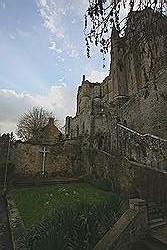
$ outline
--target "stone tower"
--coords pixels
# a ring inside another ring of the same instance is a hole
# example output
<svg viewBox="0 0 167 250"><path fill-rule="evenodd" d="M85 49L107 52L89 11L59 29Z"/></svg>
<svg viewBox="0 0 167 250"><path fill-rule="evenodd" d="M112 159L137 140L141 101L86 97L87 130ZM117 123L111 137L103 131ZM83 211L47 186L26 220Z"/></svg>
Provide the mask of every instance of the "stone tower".
<svg viewBox="0 0 167 250"><path fill-rule="evenodd" d="M136 11L129 14L125 31L123 36L120 36L118 31L113 26L112 37L111 65L109 75L104 79L102 83L91 83L83 77L82 84L78 87L77 104L77 111L75 117L67 117L66 124L67 138L74 138L79 136L83 136L86 131L90 134L95 133L100 130L108 131L114 120L118 118L120 123L126 123L128 127L142 133L150 133L165 138L167 129L166 126L166 118L165 111L167 96L166 90L167 58L167 17L161 15L157 11L156 13L150 8L140 11ZM161 71L164 74L160 75Z"/></svg>
<svg viewBox="0 0 167 250"><path fill-rule="evenodd" d="M113 98L118 98L127 97L128 95L127 79L126 74L126 70L124 66L124 57L125 51L124 42L124 38L120 38L119 35L118 31L113 26L112 39L112 44L111 63L110 73L112 77L112 78L111 82L113 90Z"/></svg>

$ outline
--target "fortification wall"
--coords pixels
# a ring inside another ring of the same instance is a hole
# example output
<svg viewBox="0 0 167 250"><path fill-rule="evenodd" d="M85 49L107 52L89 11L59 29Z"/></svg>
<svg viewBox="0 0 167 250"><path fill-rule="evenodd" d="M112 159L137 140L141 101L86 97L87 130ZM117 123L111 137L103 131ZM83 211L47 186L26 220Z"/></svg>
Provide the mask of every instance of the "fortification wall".
<svg viewBox="0 0 167 250"><path fill-rule="evenodd" d="M150 82L147 88L144 88L135 95L131 97L131 99L120 108L121 118L123 122L125 120L128 127L137 131L141 133L145 134L149 133L160 137L167 140L167 116L166 112L167 102L167 69L160 71L155 82L153 81Z"/></svg>
<svg viewBox="0 0 167 250"><path fill-rule="evenodd" d="M136 197L144 199L148 201L155 201L160 203L165 204L167 203L167 198L166 194L167 186L167 172L160 171L155 169L149 168L141 164L124 159L122 162L121 167L119 172L120 186L120 192L126 196L128 196L132 198Z"/></svg>
<svg viewBox="0 0 167 250"><path fill-rule="evenodd" d="M74 137L83 134L84 131L94 134L99 130L106 132L110 131L114 120L122 124L126 124L129 128L133 129L143 134L152 134L167 139L167 117L166 113L167 99L167 71L162 68L167 66L167 45L166 41L167 35L166 29L167 25L167 17L161 17L158 13L154 13L150 8L145 10L133 13L129 18L124 37L120 37L117 30L113 28L112 37L112 43L113 47L111 53L112 62L109 76L105 78L102 83L91 83L83 77L82 86L78 88L77 115L71 121L70 130L67 135L70 139L70 134L74 133ZM150 30L144 29L144 23L149 25L150 21L154 21ZM93 101L96 102L97 107L93 107ZM151 77L157 78L151 81ZM130 32L134 32L132 37ZM104 109L105 105L109 107ZM73 131L79 131L79 133Z"/></svg>

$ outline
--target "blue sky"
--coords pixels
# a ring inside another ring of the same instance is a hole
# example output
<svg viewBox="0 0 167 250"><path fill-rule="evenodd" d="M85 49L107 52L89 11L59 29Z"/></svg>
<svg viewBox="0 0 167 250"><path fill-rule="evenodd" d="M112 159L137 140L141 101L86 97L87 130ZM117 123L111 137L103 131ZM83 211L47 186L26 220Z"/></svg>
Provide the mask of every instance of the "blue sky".
<svg viewBox="0 0 167 250"><path fill-rule="evenodd" d="M83 32L84 24L84 20L83 16L86 9L88 0L0 0L0 53L1 57L0 64L0 133L14 130L19 116L28 109L34 106L43 106L54 111L62 125L66 115L74 115L75 111L75 102L77 87L80 83L84 73L88 80L95 81L101 81L108 74L108 63L105 70L102 67L102 58L98 50L94 48L90 60L86 56L86 51Z"/></svg>

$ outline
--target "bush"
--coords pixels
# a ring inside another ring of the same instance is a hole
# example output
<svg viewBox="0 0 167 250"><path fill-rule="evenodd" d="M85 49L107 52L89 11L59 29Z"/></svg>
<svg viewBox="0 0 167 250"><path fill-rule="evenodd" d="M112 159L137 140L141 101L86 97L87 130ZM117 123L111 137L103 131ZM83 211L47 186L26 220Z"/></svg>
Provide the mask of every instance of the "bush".
<svg viewBox="0 0 167 250"><path fill-rule="evenodd" d="M27 244L27 248L30 250L92 250L94 246L103 236L115 222L118 219L117 216L118 213L122 204L119 198L116 195L111 198L99 203L95 205L91 205L81 204L71 207L62 207L58 212L56 211L55 215L49 218L42 223L33 230L30 231L26 238Z"/></svg>
<svg viewBox="0 0 167 250"><path fill-rule="evenodd" d="M106 191L113 191L113 185L110 179L108 178L102 178L98 179L95 179L90 181L91 184L96 187Z"/></svg>

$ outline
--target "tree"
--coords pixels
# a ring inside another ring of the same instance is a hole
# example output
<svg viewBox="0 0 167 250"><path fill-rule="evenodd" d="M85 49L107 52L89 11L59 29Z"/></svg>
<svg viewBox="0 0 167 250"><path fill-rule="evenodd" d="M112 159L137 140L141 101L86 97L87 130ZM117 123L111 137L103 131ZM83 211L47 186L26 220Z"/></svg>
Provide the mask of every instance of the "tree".
<svg viewBox="0 0 167 250"><path fill-rule="evenodd" d="M25 141L29 140L30 139L35 136L39 136L41 131L45 126L47 123L49 118L52 117L53 117L53 113L48 111L41 107L34 107L30 110L29 110L22 115L19 119L17 126L17 134L19 138ZM55 121L57 122L56 118Z"/></svg>
<svg viewBox="0 0 167 250"><path fill-rule="evenodd" d="M9 133L5 133L1 135L0 136L0 160L5 159L6 159L8 152L9 148L12 148L15 141L15 137L12 131L9 135Z"/></svg>
<svg viewBox="0 0 167 250"><path fill-rule="evenodd" d="M87 56L90 57L90 46L92 43L100 47L100 52L102 52L104 61L103 65L105 68L105 55L109 50L110 47L112 51L111 39L111 35L113 26L115 26L118 31L123 34L126 28L127 22L127 14L135 10L142 10L147 8L151 8L154 12L158 12L163 16L165 8L167 8L167 0L144 0L146 1L140 0L89 0L88 8L85 14L85 36L87 51ZM143 19L142 12L139 13L142 15L138 15L138 19L137 22ZM148 31L150 27L148 27L148 22L144 28L144 29ZM125 17L123 17L122 12L123 8L126 13ZM133 36L133 32L130 32L131 36ZM150 22L150 26L152 25Z"/></svg>

